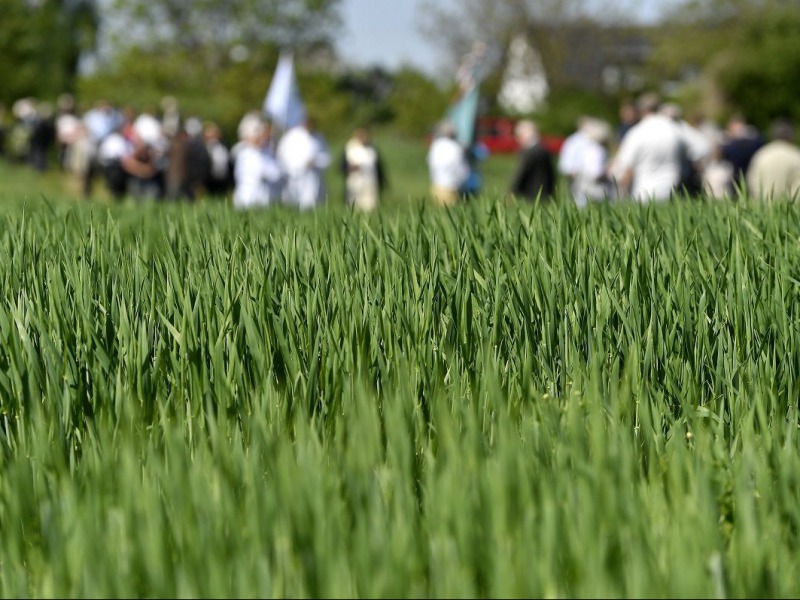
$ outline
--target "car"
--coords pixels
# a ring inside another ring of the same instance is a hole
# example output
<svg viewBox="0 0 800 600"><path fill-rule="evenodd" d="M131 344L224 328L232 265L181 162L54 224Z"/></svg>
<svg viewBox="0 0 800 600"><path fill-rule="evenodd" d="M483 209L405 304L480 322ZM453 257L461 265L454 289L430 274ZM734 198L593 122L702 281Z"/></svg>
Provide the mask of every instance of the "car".
<svg viewBox="0 0 800 600"><path fill-rule="evenodd" d="M518 152L520 147L513 133L518 120L508 117L500 117L485 116L477 118L476 129L476 140L486 147L491 154L512 154ZM560 137L541 133L541 141L551 154L555 155L559 153L564 140Z"/></svg>

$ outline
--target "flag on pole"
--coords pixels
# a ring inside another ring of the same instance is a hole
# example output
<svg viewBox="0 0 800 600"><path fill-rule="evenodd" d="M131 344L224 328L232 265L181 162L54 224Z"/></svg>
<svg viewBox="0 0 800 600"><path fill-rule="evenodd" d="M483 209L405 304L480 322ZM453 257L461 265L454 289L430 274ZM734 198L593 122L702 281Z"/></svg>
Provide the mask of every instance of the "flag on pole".
<svg viewBox="0 0 800 600"><path fill-rule="evenodd" d="M475 127L479 103L479 90L483 67L487 50L486 45L481 42L476 42L470 52L465 56L456 76L459 83L459 94L457 99L448 109L446 117L456 128L456 138L466 148L471 147L474 141Z"/></svg>
<svg viewBox="0 0 800 600"><path fill-rule="evenodd" d="M292 52L282 52L263 105L264 112L278 128L284 131L302 123L306 117L306 110L300 95L295 75Z"/></svg>
<svg viewBox="0 0 800 600"><path fill-rule="evenodd" d="M475 127L478 107L479 95L479 90L478 85L473 85L470 89L463 93L459 99L452 105L447 112L446 118L456 127L456 140L466 148L471 146L474 140Z"/></svg>

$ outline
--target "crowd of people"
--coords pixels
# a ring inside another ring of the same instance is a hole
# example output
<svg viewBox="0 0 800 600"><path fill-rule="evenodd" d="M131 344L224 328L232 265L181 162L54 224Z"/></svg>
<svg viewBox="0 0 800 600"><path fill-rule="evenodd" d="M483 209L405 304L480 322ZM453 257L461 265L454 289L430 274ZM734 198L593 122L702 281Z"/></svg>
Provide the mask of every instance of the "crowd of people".
<svg viewBox="0 0 800 600"><path fill-rule="evenodd" d="M230 197L234 207L242 209L282 204L306 211L326 201L325 173L334 163L327 142L309 118L281 132L258 111L244 115L237 130L238 138L229 148L217 123L181 115L174 97L162 98L159 111L120 109L102 99L80 115L71 96L64 95L55 107L24 98L13 105L14 124L0 131L0 153L28 162L35 170L47 170L51 155L57 156L58 166L75 178L86 198L92 195L94 182L100 177L113 199L125 198L193 201L203 196ZM776 119L766 137L739 114L731 118L724 129L697 117L685 118L677 104L662 102L656 94L648 93L621 107L619 127L593 116L582 116L557 153L553 153L542 143L536 123L528 119L518 120L514 133L519 146L517 167L508 184L508 195L529 200L554 198L562 180L577 206L629 198L637 202L665 201L678 194L726 199L745 195L769 200L800 195L800 149L795 145L793 124L785 119ZM440 122L427 152L431 200L450 207L480 191L480 161L487 156L479 144L467 149L458 142L453 122ZM382 157L365 128L357 128L345 145L338 165L344 181L343 198L353 209L375 211L387 182Z"/></svg>
<svg viewBox="0 0 800 600"><path fill-rule="evenodd" d="M794 144L795 134L791 121L783 118L775 119L766 138L741 115L734 115L723 129L698 117L685 118L678 104L662 102L657 94L645 93L634 103L625 103L620 110L620 123L616 132L607 121L591 116L580 116L574 132L565 139L558 153L553 155L542 142L536 123L525 118L516 124L515 135L520 147L517 168L509 184L508 193L512 196L529 200L546 200L556 196L559 180L564 181L577 206L584 207L590 203L629 199L639 202L665 201L678 195L733 199L744 196L767 200L798 197L800 193L800 149ZM428 154L432 198L443 205L452 205L464 194L460 191L471 171L466 150L458 145L452 123L442 122Z"/></svg>
<svg viewBox="0 0 800 600"><path fill-rule="evenodd" d="M202 196L232 198L233 206L241 209L283 204L304 210L317 206L326 200L325 171L334 163L327 143L308 117L284 131L278 131L258 110L243 116L237 129L238 139L229 147L224 141L220 127L214 122L180 114L177 103L171 96L161 100L160 111L121 109L103 99L79 115L72 96L60 97L56 111L50 105L25 98L15 103L12 109L14 120L9 127L0 128L0 153L13 160L25 162L38 171L49 170L49 157L57 155L58 167L77 181L83 197L92 197L96 180L101 180L112 198L194 201ZM353 208L367 211L376 209L386 178L381 155L371 142L367 129L358 128L346 145L339 164L345 182L344 197Z"/></svg>

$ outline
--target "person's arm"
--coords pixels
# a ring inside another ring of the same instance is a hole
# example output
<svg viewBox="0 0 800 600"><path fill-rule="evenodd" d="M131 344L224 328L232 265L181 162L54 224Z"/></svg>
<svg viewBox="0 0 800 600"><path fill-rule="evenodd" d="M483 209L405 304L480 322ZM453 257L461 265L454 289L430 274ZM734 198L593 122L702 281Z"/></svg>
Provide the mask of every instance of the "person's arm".
<svg viewBox="0 0 800 600"><path fill-rule="evenodd" d="M140 159L135 152L129 152L122 156L120 163L123 168L128 174L145 179L152 177L156 174L156 169L152 162Z"/></svg>
<svg viewBox="0 0 800 600"><path fill-rule="evenodd" d="M630 194L633 180L633 170L629 168L623 171L620 176L618 180L618 184L619 190L622 195L626 196Z"/></svg>
<svg viewBox="0 0 800 600"><path fill-rule="evenodd" d="M616 156L613 161L611 169L611 176L616 180L618 191L620 196L628 196L631 192L633 182L634 174L633 166L634 162L634 152L635 134L632 130L625 137Z"/></svg>

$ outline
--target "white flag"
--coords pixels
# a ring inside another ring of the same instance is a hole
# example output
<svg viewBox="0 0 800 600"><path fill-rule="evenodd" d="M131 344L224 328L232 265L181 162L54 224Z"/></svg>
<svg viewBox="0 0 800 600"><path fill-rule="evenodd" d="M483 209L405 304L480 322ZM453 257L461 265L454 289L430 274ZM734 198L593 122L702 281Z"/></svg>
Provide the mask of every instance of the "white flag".
<svg viewBox="0 0 800 600"><path fill-rule="evenodd" d="M299 93L299 89L295 77L292 53L281 53L281 55L264 102L263 110L276 126L284 131L301 123L305 120L306 114L305 108Z"/></svg>

